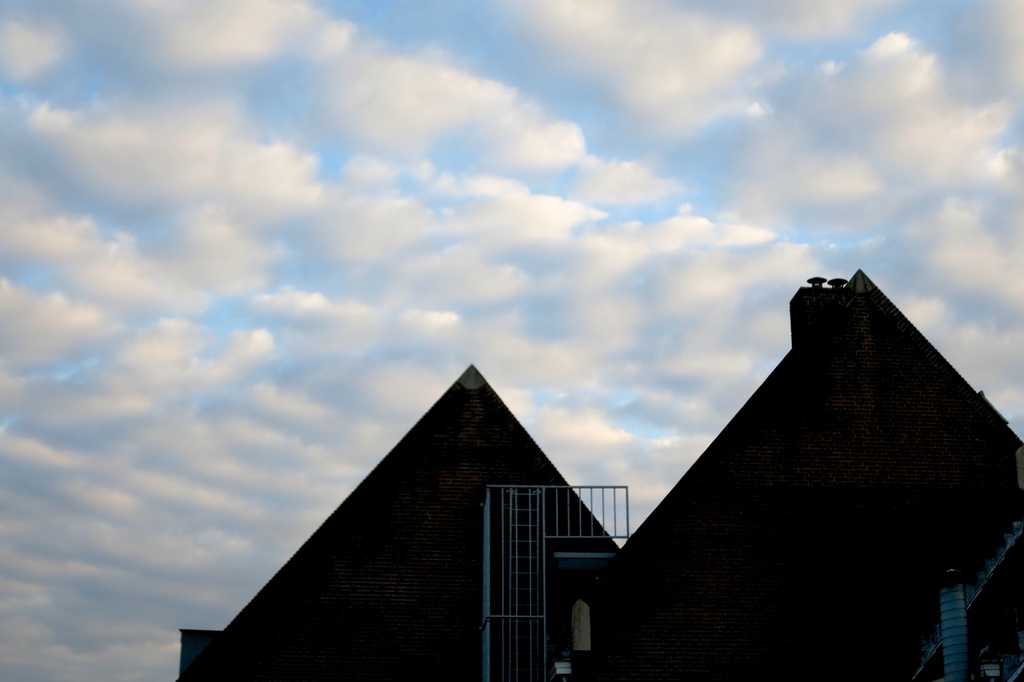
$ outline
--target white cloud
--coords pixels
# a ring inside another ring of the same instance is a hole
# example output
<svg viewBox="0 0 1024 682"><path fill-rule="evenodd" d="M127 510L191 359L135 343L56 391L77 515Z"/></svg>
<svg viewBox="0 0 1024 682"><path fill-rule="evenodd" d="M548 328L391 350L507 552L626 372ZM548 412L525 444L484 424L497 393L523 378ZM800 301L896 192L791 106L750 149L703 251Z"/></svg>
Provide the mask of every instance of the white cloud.
<svg viewBox="0 0 1024 682"><path fill-rule="evenodd" d="M29 128L68 168L74 181L121 205L156 204L162 206L180 205L184 202L229 199L252 220L271 219L286 211L302 210L315 204L321 190L316 178L318 163L315 157L283 141L258 141L255 132L248 129L243 117L233 105L219 103L164 111L124 113L120 110L69 110L43 105L33 108L28 117Z"/></svg>
<svg viewBox="0 0 1024 682"><path fill-rule="evenodd" d="M106 237L92 219L58 214L48 215L40 209L19 205L20 197L11 194L9 203L0 208L0 217L6 228L0 231L0 260L5 260L13 271L28 267L46 268L63 291L70 291L112 315L143 312L196 312L207 306L212 295L246 293L264 284L268 267L281 254L260 231L241 227L245 219L213 205L203 205L177 216L158 237L140 241L132 234L117 231Z"/></svg>
<svg viewBox="0 0 1024 682"><path fill-rule="evenodd" d="M373 405L373 411L379 414L397 414L416 419L427 411L457 377L445 376L438 372L436 366L432 367L400 361L374 367L359 378L358 389L362 398Z"/></svg>
<svg viewBox="0 0 1024 682"><path fill-rule="evenodd" d="M1013 95L1019 97L1024 91L1024 6L1016 0L981 0L964 6L955 17L951 32L958 83L965 91L986 97Z"/></svg>
<svg viewBox="0 0 1024 682"><path fill-rule="evenodd" d="M491 244L504 244L567 239L574 228L587 222L602 220L607 214L577 201L568 200L557 196L532 193L527 185L505 178L481 175L461 176L441 175L431 188L434 193L470 199L442 211L446 229L469 238L486 238Z"/></svg>
<svg viewBox="0 0 1024 682"><path fill-rule="evenodd" d="M286 50L295 51L305 48L316 33L315 29L326 21L325 17L309 3L297 0L183 0L152 5L160 19L162 49L171 65L191 68L231 66L267 60Z"/></svg>
<svg viewBox="0 0 1024 682"><path fill-rule="evenodd" d="M664 3L647 0L593 0L583 3L570 0L532 0L525 3L516 3L513 9L555 60L563 61L599 86L610 88L624 107L635 115L670 130L694 128L719 115L743 111L746 105L737 94L736 86L747 70L759 60L762 48L755 32L743 24L719 21L697 12L680 11Z"/></svg>
<svg viewBox="0 0 1024 682"><path fill-rule="evenodd" d="M25 383L23 379L8 374L4 361L0 361L0 411L5 411L14 409L22 394L22 390Z"/></svg>
<svg viewBox="0 0 1024 682"><path fill-rule="evenodd" d="M167 265L139 250L136 239L132 235L120 232L106 238L91 219L58 214L50 215L17 206L17 197L11 197L12 204L0 208L0 220L4 221L5 229L0 231L0 257L14 270L27 266L47 269L63 290L71 291L111 315L153 310L191 312L201 309L207 304L202 294L194 286L207 283L189 281L184 270L175 270L173 266L174 249L154 256L172 259ZM217 251L194 254L194 258L224 258L225 264L237 263L242 254L236 253L228 257Z"/></svg>
<svg viewBox="0 0 1024 682"><path fill-rule="evenodd" d="M576 338L564 339L543 338L530 331L531 319L524 314L503 312L489 317L484 322L472 325L463 346L473 352L472 359L489 378L506 377L505 385L539 384L544 386L561 385L581 385L593 376L594 361L598 356L593 347L581 345Z"/></svg>
<svg viewBox="0 0 1024 682"><path fill-rule="evenodd" d="M850 127L848 132L865 136L875 152L890 165L926 178L942 181L974 178L984 171L985 165L994 153L995 137L1003 131L1009 119L1010 109L1000 102L978 107L954 100L946 89L941 65L936 55L924 50L906 34L891 33L876 40L850 68L831 77L833 81L824 92L834 112L842 111L840 124Z"/></svg>
<svg viewBox="0 0 1024 682"><path fill-rule="evenodd" d="M160 368L169 376L177 375L198 364L193 354L204 344L200 328L183 319L166 319L161 321L153 328L138 335L119 349L116 358L117 365L141 371L147 371Z"/></svg>
<svg viewBox="0 0 1024 682"><path fill-rule="evenodd" d="M137 331L112 349L107 349L86 366L73 367L76 371L73 382L56 378L33 379L21 388L23 398L17 414L34 423L59 430L92 429L115 423L119 420L144 418L156 411L187 405L201 396L213 395L226 387L245 384L273 359L275 344L273 336L266 329L234 330L219 345L207 329L183 319L165 319L147 329Z"/></svg>
<svg viewBox="0 0 1024 682"><path fill-rule="evenodd" d="M1017 193L1024 184L1024 148L1014 147L1002 149L996 153L989 163L988 169L992 178L999 187L1013 194Z"/></svg>
<svg viewBox="0 0 1024 682"><path fill-rule="evenodd" d="M255 295L249 303L251 310L267 316L268 323L277 324L286 321L284 336L290 352L302 355L331 355L347 352L362 352L384 338L385 311L367 303L353 298L332 300L320 292L308 292L285 288L277 292Z"/></svg>
<svg viewBox="0 0 1024 682"><path fill-rule="evenodd" d="M431 306L494 303L511 300L515 295L525 292L529 284L529 276L518 266L510 263L492 262L487 251L476 245L461 244L439 251L420 254L403 263L403 279L386 285L387 297L392 300L415 301L422 305Z"/></svg>
<svg viewBox="0 0 1024 682"><path fill-rule="evenodd" d="M0 278L0 352L9 366L35 366L62 363L81 362L83 355L94 349L97 342L108 339L117 329L117 325L94 306L73 301L60 293L40 294Z"/></svg>
<svg viewBox="0 0 1024 682"><path fill-rule="evenodd" d="M100 237L93 221L83 218L72 218L65 216L44 217L26 214L9 205L0 209L5 228L0 233L0 248L6 256L35 262L68 263L87 257Z"/></svg>
<svg viewBox="0 0 1024 682"><path fill-rule="evenodd" d="M432 209L415 196L402 196L396 192L378 193L352 192L345 188L340 190L325 192L322 202L307 224L301 226L292 233L291 238L305 240L302 248L308 248L310 253L341 262L363 263L398 257L422 244L427 237L439 229L438 221Z"/></svg>
<svg viewBox="0 0 1024 682"><path fill-rule="evenodd" d="M368 189L391 186L403 171L400 165L367 155L358 155L347 162L342 170L342 177L346 186L363 189Z"/></svg>
<svg viewBox="0 0 1024 682"><path fill-rule="evenodd" d="M1021 260L1024 256L1024 237L1019 228L1024 212L1020 207L1008 215L993 216L985 203L950 197L934 214L921 216L921 223L915 230L930 264L940 280L954 282L963 291L988 292L993 298L1002 299L1014 306L1024 306L1024 286L1017 274Z"/></svg>
<svg viewBox="0 0 1024 682"><path fill-rule="evenodd" d="M212 206L205 206L184 217L181 226L150 249L154 265L160 269L164 279L174 283L183 290L194 288L206 294L238 294L250 292L263 286L267 280L267 267L275 256L273 247L260 235L256 235L239 225L239 220L220 208Z"/></svg>
<svg viewBox="0 0 1024 682"><path fill-rule="evenodd" d="M745 211L749 214L770 220L779 220L792 206L841 207L865 201L884 192L885 186L884 179L865 154L856 152L832 152L818 149L796 136L773 130L756 141L742 162L745 167L742 179L735 183L735 191Z"/></svg>
<svg viewBox="0 0 1024 682"><path fill-rule="evenodd" d="M865 199L883 190L883 184L879 176L865 159L849 156L837 156L828 158L806 158L798 160L796 166L789 168L788 176L789 184L783 189L789 191L794 198L814 202L847 202Z"/></svg>
<svg viewBox="0 0 1024 682"><path fill-rule="evenodd" d="M482 136L492 148L487 154L499 167L522 169L558 170L576 162L585 154L585 142L583 133L578 124L568 121L550 119L537 105L519 103L503 111L489 124L481 124Z"/></svg>
<svg viewBox="0 0 1024 682"><path fill-rule="evenodd" d="M96 240L91 246L97 247L87 254L89 258L70 264L61 264L55 269L59 278L68 280L109 308L156 310L194 311L203 307L196 292L174 287L161 278L159 269L143 255L139 253L133 236L121 233L111 241Z"/></svg>
<svg viewBox="0 0 1024 682"><path fill-rule="evenodd" d="M867 220L880 220L879 212L889 210L912 188L972 184L995 177L1013 177L1014 158L1013 148L1000 150L1000 137L1006 132L1013 109L1000 99L979 105L955 95L942 59L906 34L893 32L880 37L843 65L829 62L814 71L793 70L774 89L773 111L751 125L738 164L737 181L732 185L733 199L746 215L781 224L810 214L813 220L831 226L853 223L861 230Z"/></svg>
<svg viewBox="0 0 1024 682"><path fill-rule="evenodd" d="M573 195L581 200L596 204L613 205L634 205L652 202L681 190L680 185L675 181L657 176L650 168L639 162L631 161L605 161L588 155L579 166L574 182Z"/></svg>
<svg viewBox="0 0 1024 682"><path fill-rule="evenodd" d="M587 243L594 241L607 242L609 251L619 254L637 253L650 254L661 254L682 253L693 250L705 251L710 249L749 246L767 243L774 240L776 236L774 232L764 227L725 219L715 222L703 216L693 215L690 205L683 205L676 215L656 223L646 224L637 221L615 226L610 229L588 234Z"/></svg>
<svg viewBox="0 0 1024 682"><path fill-rule="evenodd" d="M991 30L980 37L1000 51L987 64L1005 79L1005 83L1016 89L1018 93L1024 91L1024 6L1015 0L996 0L994 3L993 20L990 25ZM996 38L993 45L992 36Z"/></svg>
<svg viewBox="0 0 1024 682"><path fill-rule="evenodd" d="M458 332L461 327L460 315L452 311L408 309L402 312L399 316L401 323L408 326L410 333L424 337L445 337Z"/></svg>
<svg viewBox="0 0 1024 682"><path fill-rule="evenodd" d="M25 462L29 462L34 466L62 469L78 469L84 465L85 461L81 454L66 449L54 447L37 439L11 434L0 428L0 455L9 460L21 460Z"/></svg>
<svg viewBox="0 0 1024 682"><path fill-rule="evenodd" d="M150 329L138 334L119 349L113 360L109 377L111 389L119 392L141 394L154 401L215 387L243 379L249 370L267 360L275 347L273 336L264 329L231 332L219 357L208 359L202 358L201 353L210 343L208 332L194 323L181 319L163 319Z"/></svg>
<svg viewBox="0 0 1024 682"><path fill-rule="evenodd" d="M218 382L225 383L237 381L249 370L262 364L268 359L275 349L275 342L273 336L267 329L260 328L249 330L232 332L229 337L217 369L216 375Z"/></svg>
<svg viewBox="0 0 1024 682"><path fill-rule="evenodd" d="M949 308L944 300L936 296L912 296L900 301L900 309L915 326L924 333L926 337L930 337L929 330L938 328L940 324L947 320L949 315Z"/></svg>
<svg viewBox="0 0 1024 682"><path fill-rule="evenodd" d="M538 435L553 451L563 451L567 449L582 450L588 453L586 458L593 460L616 453L629 445L635 439L631 434L606 422L604 416L592 410L572 411L564 407L550 407L542 410L537 417Z"/></svg>
<svg viewBox="0 0 1024 682"><path fill-rule="evenodd" d="M579 160L585 155L585 141L578 124L551 118L536 104L523 97L516 89L447 64L440 54L426 53L411 57L393 53L363 41L355 41L342 49L340 54L320 64L322 70L325 124L362 145L409 158L426 153L444 137L469 135L466 144L475 145L484 159L501 167L536 169L560 169Z"/></svg>
<svg viewBox="0 0 1024 682"><path fill-rule="evenodd" d="M532 242L538 240L567 239L572 229L584 222L603 219L605 214L577 202L569 201L556 196L522 193L480 199L451 212L451 224L456 232L471 235L485 231L498 242Z"/></svg>
<svg viewBox="0 0 1024 682"><path fill-rule="evenodd" d="M15 80L30 79L44 72L62 57L65 46L65 40L62 34L53 28L10 20L0 23L0 70Z"/></svg>
<svg viewBox="0 0 1024 682"><path fill-rule="evenodd" d="M251 397L255 406L263 413L286 418L291 422L306 426L314 426L318 423L330 422L336 414L327 406L313 400L306 394L265 382L261 382L254 387Z"/></svg>
<svg viewBox="0 0 1024 682"><path fill-rule="evenodd" d="M727 309L739 306L746 292L754 292L769 282L791 280L794 273L807 273L816 270L809 248L801 244L767 243L757 249L730 251L723 248L701 252L680 252L675 260L666 262L672 266L657 273L655 294L648 304L661 307L666 317L697 311L713 312L715 319L725 320ZM700 331L714 335L710 328ZM798 279L807 279L798 274Z"/></svg>
<svg viewBox="0 0 1024 682"><path fill-rule="evenodd" d="M319 292L304 292L291 289L285 289L277 294L259 294L253 298L252 305L255 310L301 318L314 317L345 317L353 315L367 315L373 313L373 309L368 306L354 301L342 302L330 302L325 295Z"/></svg>
<svg viewBox="0 0 1024 682"><path fill-rule="evenodd" d="M191 479L202 484L195 503L209 512L218 507L234 517L218 522L198 521L198 527L244 528L238 521L255 520L276 526L273 532L294 528L295 519L274 519L259 503L260 498L286 499L302 505L339 502L338 482L355 483L365 472L356 455L338 459L335 449L349 443L348 428L339 425L340 411L316 402L299 389L287 389L258 380L236 401L221 402L221 414L198 413L184 409L168 409L146 422L133 436L132 449L125 454L138 478L130 478L132 489L158 490L158 496L177 506L183 497L191 499L181 488ZM295 539L286 533L274 539L288 548Z"/></svg>
<svg viewBox="0 0 1024 682"><path fill-rule="evenodd" d="M691 4L741 20L749 21L765 30L791 39L819 41L828 36L841 35L851 32L865 16L869 16L875 11L897 4L900 0L762 0L756 3L751 3L740 0L723 0L710 9L705 3L696 2Z"/></svg>
<svg viewBox="0 0 1024 682"><path fill-rule="evenodd" d="M141 511L142 501L139 497L129 492L101 484L92 483L82 479L74 479L66 483L64 492L77 502L93 510L107 515L122 516L137 514Z"/></svg>
<svg viewBox="0 0 1024 682"><path fill-rule="evenodd" d="M632 433L616 424L616 415L600 411L592 407L555 404L542 407L530 423L531 431L545 452L556 453L556 464L571 484L629 485L629 525L634 532L711 440L711 434L689 434L664 438L651 438ZM624 528L625 518L619 518L620 530Z"/></svg>

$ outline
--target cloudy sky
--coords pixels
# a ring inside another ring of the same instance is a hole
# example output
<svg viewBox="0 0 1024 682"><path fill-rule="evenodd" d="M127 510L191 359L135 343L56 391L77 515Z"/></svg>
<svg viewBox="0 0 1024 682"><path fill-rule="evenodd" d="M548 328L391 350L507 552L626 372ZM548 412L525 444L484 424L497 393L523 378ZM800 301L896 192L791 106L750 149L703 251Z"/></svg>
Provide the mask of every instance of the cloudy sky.
<svg viewBox="0 0 1024 682"><path fill-rule="evenodd" d="M629 484L636 518L650 511L789 348L788 301L809 276L849 277L861 267L1020 433L1024 425L1024 7L1018 0L388 0L0 0L0 678L7 680L171 680L177 675L178 627L221 628L472 361L571 482Z"/></svg>

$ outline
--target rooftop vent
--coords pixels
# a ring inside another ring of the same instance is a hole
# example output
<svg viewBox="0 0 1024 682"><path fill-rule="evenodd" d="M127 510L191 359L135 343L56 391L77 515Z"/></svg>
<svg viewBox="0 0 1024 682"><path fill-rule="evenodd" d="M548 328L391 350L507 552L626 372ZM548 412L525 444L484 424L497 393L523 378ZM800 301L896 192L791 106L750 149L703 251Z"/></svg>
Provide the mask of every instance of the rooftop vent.
<svg viewBox="0 0 1024 682"><path fill-rule="evenodd" d="M832 335L836 324L842 316L842 307L852 290L847 286L848 280L840 278L813 277L807 280L811 287L801 287L790 302L793 348L819 346Z"/></svg>

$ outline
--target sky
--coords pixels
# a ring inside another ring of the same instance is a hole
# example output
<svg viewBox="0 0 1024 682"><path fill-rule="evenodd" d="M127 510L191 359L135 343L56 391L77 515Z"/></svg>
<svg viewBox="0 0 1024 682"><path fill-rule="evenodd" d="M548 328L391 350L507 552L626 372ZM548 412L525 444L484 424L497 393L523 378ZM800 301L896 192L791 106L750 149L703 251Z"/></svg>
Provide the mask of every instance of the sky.
<svg viewBox="0 0 1024 682"><path fill-rule="evenodd" d="M172 680L177 674L179 627L221 629L472 362L571 483L630 485L631 517L644 518L790 349L788 301L810 276L849 278L861 268L1020 434L1024 428L1024 3L1012 0L474 0L0 0L0 680Z"/></svg>

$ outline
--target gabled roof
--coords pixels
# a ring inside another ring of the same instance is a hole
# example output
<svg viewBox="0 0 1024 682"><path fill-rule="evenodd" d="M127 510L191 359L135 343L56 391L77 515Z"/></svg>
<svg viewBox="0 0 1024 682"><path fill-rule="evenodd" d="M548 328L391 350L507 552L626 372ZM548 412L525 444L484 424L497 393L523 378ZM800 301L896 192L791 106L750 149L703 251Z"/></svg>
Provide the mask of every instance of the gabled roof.
<svg viewBox="0 0 1024 682"><path fill-rule="evenodd" d="M450 679L452 675L479 678L482 571L482 504L486 485L566 485L562 477L476 369L471 365L465 372L181 676L181 681L201 680Z"/></svg>
<svg viewBox="0 0 1024 682"><path fill-rule="evenodd" d="M1016 483L1015 453L1022 443L988 403L978 395L862 271L849 280L799 289L791 302L793 349L637 531L613 564L602 603L594 609L594 661L586 679L673 679L734 680L759 678L909 678L919 660L919 634L935 610L938 575L945 569L985 555L1020 514L1022 499Z"/></svg>

